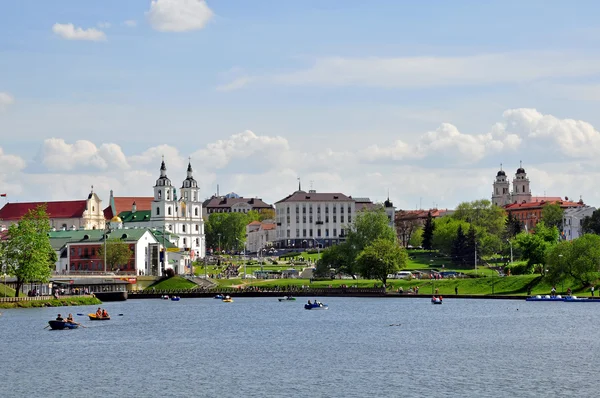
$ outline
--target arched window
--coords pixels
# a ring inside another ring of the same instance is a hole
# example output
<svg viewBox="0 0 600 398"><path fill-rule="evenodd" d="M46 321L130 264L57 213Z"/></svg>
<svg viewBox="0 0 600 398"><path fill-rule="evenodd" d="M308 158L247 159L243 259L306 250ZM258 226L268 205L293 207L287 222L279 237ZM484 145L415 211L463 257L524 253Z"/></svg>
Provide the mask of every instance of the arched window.
<svg viewBox="0 0 600 398"><path fill-rule="evenodd" d="M166 191L166 199L169 200L170 200L170 191L168 188Z"/></svg>
<svg viewBox="0 0 600 398"><path fill-rule="evenodd" d="M162 191L160 190L158 190L158 199L161 199L162 197Z"/></svg>
<svg viewBox="0 0 600 398"><path fill-rule="evenodd" d="M168 215L171 215L171 207L168 207Z"/></svg>
<svg viewBox="0 0 600 398"><path fill-rule="evenodd" d="M186 242L186 238L183 238L183 245L186 245L187 241Z"/></svg>
<svg viewBox="0 0 600 398"><path fill-rule="evenodd" d="M200 244L199 238L196 238L196 246L199 246Z"/></svg>
<svg viewBox="0 0 600 398"><path fill-rule="evenodd" d="M196 216L198 216L199 215L199 211L197 207L194 209L195 215Z"/></svg>
<svg viewBox="0 0 600 398"><path fill-rule="evenodd" d="M192 197L194 198L191 200L196 201L196 192L193 192Z"/></svg>
<svg viewBox="0 0 600 398"><path fill-rule="evenodd" d="M185 234L186 230L186 226L184 223L182 226L182 232L184 232Z"/></svg>
<svg viewBox="0 0 600 398"><path fill-rule="evenodd" d="M156 214L157 216L160 215L160 209L158 206L156 209Z"/></svg>

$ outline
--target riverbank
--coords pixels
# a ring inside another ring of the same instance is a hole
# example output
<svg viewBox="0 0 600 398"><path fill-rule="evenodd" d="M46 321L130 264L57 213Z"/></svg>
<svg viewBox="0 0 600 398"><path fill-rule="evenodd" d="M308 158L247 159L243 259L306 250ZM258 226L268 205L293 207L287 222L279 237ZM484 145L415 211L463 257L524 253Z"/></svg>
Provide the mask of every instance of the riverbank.
<svg viewBox="0 0 600 398"><path fill-rule="evenodd" d="M102 301L93 296L75 296L73 297L64 297L57 299L31 300L27 300L10 302L0 302L0 308L4 309L15 308L28 308L51 307L73 306L96 305L102 304Z"/></svg>

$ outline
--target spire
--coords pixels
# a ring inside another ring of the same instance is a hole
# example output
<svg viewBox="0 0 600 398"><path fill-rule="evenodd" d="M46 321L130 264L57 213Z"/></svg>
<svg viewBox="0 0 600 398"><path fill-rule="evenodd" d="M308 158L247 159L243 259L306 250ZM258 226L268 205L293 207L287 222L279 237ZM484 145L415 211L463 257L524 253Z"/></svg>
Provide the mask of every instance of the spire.
<svg viewBox="0 0 600 398"><path fill-rule="evenodd" d="M500 163L500 171L502 171L502 163Z"/></svg>
<svg viewBox="0 0 600 398"><path fill-rule="evenodd" d="M298 185L299 183L298 187L298 191L301 191L301 180L299 176L297 179L298 181Z"/></svg>
<svg viewBox="0 0 600 398"><path fill-rule="evenodd" d="M166 177L166 167L164 159L164 154L162 157L161 167L160 170L161 171L160 176L162 177Z"/></svg>
<svg viewBox="0 0 600 398"><path fill-rule="evenodd" d="M191 164L191 157L189 157L189 161L187 171L187 177L190 178L192 177L192 174L193 170Z"/></svg>
<svg viewBox="0 0 600 398"><path fill-rule="evenodd" d="M94 186L92 184L91 187L91 193L95 192L92 190L94 190Z"/></svg>
<svg viewBox="0 0 600 398"><path fill-rule="evenodd" d="M520 168L522 168L522 160L520 160Z"/></svg>

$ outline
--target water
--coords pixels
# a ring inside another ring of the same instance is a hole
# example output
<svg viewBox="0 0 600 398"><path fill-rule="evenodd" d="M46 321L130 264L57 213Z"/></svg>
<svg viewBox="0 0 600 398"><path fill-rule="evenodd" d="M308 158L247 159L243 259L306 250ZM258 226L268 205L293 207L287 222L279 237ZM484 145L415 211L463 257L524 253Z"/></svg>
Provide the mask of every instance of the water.
<svg viewBox="0 0 600 398"><path fill-rule="evenodd" d="M490 397L591 396L596 394L595 358L600 350L598 335L599 305L592 303L551 303L518 301L446 299L443 305L431 305L427 299L318 298L331 307L326 311L303 310L304 298L294 302L279 302L273 298L234 298L234 304L212 299L183 299L178 302L156 299L104 304L114 319L102 322L91 322L84 316L75 316L87 329L52 331L42 329L57 314L94 312L97 307L81 307L5 310L0 319L0 351L3 361L0 373L0 396L23 397L42 395L48 397L80 396L95 397L383 397L395 396L432 397Z"/></svg>

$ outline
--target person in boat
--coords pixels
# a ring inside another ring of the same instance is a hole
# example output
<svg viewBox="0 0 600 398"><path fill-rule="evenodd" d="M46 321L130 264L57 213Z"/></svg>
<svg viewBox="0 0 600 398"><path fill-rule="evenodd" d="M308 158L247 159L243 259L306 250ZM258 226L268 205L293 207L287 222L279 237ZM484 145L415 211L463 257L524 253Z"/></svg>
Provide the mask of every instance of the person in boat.
<svg viewBox="0 0 600 398"><path fill-rule="evenodd" d="M73 316L70 312L66 320L67 323L75 323Z"/></svg>
<svg viewBox="0 0 600 398"><path fill-rule="evenodd" d="M58 314L57 319L56 317L56 321L64 322L64 320L61 315L62 314Z"/></svg>
<svg viewBox="0 0 600 398"><path fill-rule="evenodd" d="M102 311L100 307L99 307L96 312L96 317L100 318L101 316L102 318Z"/></svg>
<svg viewBox="0 0 600 398"><path fill-rule="evenodd" d="M308 300L308 305L312 305L311 300Z"/></svg>
<svg viewBox="0 0 600 398"><path fill-rule="evenodd" d="M104 318L108 318L109 316L108 311L107 313L106 309L103 309L101 315Z"/></svg>

